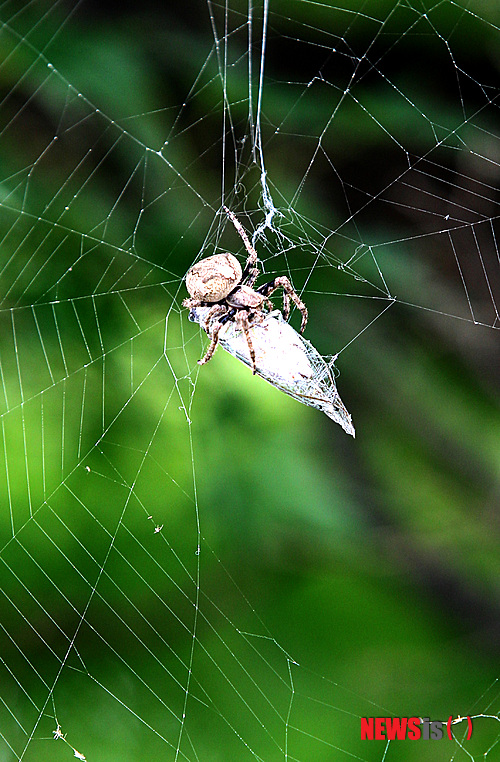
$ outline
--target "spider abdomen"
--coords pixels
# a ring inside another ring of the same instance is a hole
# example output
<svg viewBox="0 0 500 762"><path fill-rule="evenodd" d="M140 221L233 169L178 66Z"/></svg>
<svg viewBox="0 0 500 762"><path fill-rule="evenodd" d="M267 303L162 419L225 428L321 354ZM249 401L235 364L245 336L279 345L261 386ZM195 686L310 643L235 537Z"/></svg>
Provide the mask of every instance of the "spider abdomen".
<svg viewBox="0 0 500 762"><path fill-rule="evenodd" d="M242 268L236 257L228 252L207 257L191 267L186 276L186 287L191 297L198 300L210 303L225 299L241 280L242 276Z"/></svg>

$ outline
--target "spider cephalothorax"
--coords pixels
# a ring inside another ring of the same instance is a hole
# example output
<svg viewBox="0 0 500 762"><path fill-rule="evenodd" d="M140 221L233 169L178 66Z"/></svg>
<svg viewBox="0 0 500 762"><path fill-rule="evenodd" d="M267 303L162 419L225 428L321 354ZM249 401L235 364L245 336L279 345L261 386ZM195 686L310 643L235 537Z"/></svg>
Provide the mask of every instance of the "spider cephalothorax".
<svg viewBox="0 0 500 762"><path fill-rule="evenodd" d="M233 320L245 334L254 374L256 370L255 355L249 331L252 325L262 321L267 314L267 309L274 309L269 296L279 288L283 288L283 314L286 321L290 315L290 298L302 314L301 332L304 330L307 320L307 309L294 290L288 278L284 276L277 277L256 289L252 288L259 274L256 264L258 259L256 250L251 244L245 231L233 213L225 207L223 207L243 241L248 254L243 270L237 258L229 253L218 254L206 258L191 267L186 276L186 287L191 297L183 300L183 306L190 308L212 306L204 322L204 327L209 333L211 341L206 353L198 364L203 364L209 361L213 355L218 343L218 335L221 328L228 320Z"/></svg>

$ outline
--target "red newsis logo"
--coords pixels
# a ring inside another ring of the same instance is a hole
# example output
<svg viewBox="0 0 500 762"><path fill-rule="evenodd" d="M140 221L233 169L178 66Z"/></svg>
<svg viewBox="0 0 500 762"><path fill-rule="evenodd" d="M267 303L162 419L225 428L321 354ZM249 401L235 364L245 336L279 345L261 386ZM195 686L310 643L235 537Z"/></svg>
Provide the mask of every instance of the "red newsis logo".
<svg viewBox="0 0 500 762"><path fill-rule="evenodd" d="M454 721L451 715L447 722L437 721L432 721L427 717L403 717L399 718L389 717L373 717L361 718L361 740L438 740L444 737L444 727L446 727L448 739L453 740L451 725L466 718L458 718ZM472 720L467 716L468 730L467 741L472 736Z"/></svg>
<svg viewBox="0 0 500 762"><path fill-rule="evenodd" d="M371 717L367 718L361 718L361 740L380 740L411 739L415 740L421 738L420 718L416 717L405 718L377 717Z"/></svg>

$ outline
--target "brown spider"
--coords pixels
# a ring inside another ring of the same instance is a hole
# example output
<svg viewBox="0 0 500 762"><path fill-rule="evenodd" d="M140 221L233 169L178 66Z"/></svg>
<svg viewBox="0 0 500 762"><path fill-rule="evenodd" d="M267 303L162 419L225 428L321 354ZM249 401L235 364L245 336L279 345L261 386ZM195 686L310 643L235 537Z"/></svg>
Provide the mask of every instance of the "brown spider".
<svg viewBox="0 0 500 762"><path fill-rule="evenodd" d="M242 239L248 254L243 270L237 258L229 253L218 254L206 258L191 267L186 275L186 287L191 297L183 300L183 306L191 309L197 307L211 307L205 319L203 326L212 340L203 358L197 362L201 365L209 361L216 350L219 331L226 322L233 320L244 332L248 346L253 373L256 373L255 354L250 335L250 329L253 324L261 322L268 313L263 308L274 309L269 296L279 288L283 288L283 315L286 321L290 316L290 298L302 314L301 333L304 329L307 321L307 309L294 290L288 278L284 276L277 277L256 289L252 288L260 272L256 266L258 256L241 224L230 210L224 206L224 210Z"/></svg>

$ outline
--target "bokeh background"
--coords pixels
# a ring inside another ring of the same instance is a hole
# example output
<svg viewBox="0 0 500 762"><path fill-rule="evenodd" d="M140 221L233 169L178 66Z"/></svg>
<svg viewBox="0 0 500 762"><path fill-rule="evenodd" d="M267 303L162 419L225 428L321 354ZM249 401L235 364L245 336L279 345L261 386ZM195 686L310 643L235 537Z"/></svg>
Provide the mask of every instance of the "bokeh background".
<svg viewBox="0 0 500 762"><path fill-rule="evenodd" d="M252 162L248 86L247 5L231 0L227 9L229 50L225 101L219 73L226 9L196 0L165 4L144 2L2 3L0 157L2 425L0 544L0 761L68 759L73 750L51 736L58 722L72 747L92 760L198 759L292 759L419 760L430 753L418 742L371 743L359 741L360 716L428 716L434 719L498 712L500 437L498 307L500 281L496 232L500 151L498 111L500 16L497 2L342 2L335 4L271 2L262 111L263 149L280 235L269 233L257 245L267 273L288 272L310 310L307 336L325 356L339 353L337 386L357 428L355 441L323 415L286 398L220 350L208 366L197 369L205 341L181 308L184 273L197 257L225 247L242 253L241 243L220 215L221 191L251 233L262 220L258 167ZM499 723L481 717L465 750L447 740L432 746L432 760L498 759ZM254 68L257 72L262 8L254 10Z"/></svg>

